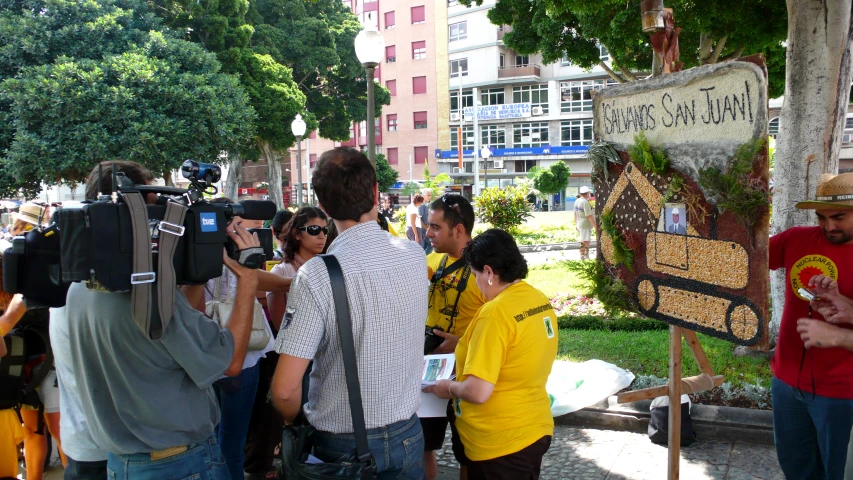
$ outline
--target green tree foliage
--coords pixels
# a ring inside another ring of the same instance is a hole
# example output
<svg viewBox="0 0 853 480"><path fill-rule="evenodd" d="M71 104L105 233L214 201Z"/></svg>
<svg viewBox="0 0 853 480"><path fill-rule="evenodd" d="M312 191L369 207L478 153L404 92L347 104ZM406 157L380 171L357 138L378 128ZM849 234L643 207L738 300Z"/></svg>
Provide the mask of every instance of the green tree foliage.
<svg viewBox="0 0 853 480"><path fill-rule="evenodd" d="M561 192L567 187L570 176L570 171L567 165L561 160L552 165L547 169L541 169L538 174L534 179L534 188L544 194L556 194Z"/></svg>
<svg viewBox="0 0 853 480"><path fill-rule="evenodd" d="M27 196L37 194L41 182L80 182L96 162L117 157L137 161L159 174L178 167L186 158L213 161L218 150L234 148L251 138L254 112L236 78L221 73L217 58L196 45L176 38L148 9L143 0L39 0L19 1L5 0L0 13L0 149L3 153L0 186L8 196L21 188Z"/></svg>
<svg viewBox="0 0 853 480"><path fill-rule="evenodd" d="M383 154L376 154L376 172L378 187L380 192L388 192L391 186L392 186L397 182L399 174L396 170L392 168Z"/></svg>
<svg viewBox="0 0 853 480"><path fill-rule="evenodd" d="M511 233L516 231L519 226L524 223L525 219L531 216L530 207L526 200L527 190L515 186L511 186L504 188L492 187L481 191L480 195L474 199L474 206L478 216L485 222L489 223L493 226Z"/></svg>
<svg viewBox="0 0 853 480"><path fill-rule="evenodd" d="M499 0L488 15L494 25L511 25L513 30L505 34L503 40L506 45L521 54L542 53L544 63L552 63L565 57L576 65L586 69L602 64L597 44L603 44L609 51L616 71L609 73L621 81L634 80L629 71L650 71L652 52L647 34L642 32L640 9L640 0L537 0ZM787 38L787 10L785 2L770 0L716 0L712 2L697 2L693 0L667 0L666 6L673 9L676 25L683 29L679 37L681 59L685 68L763 52L768 61L770 97L778 97L784 93L784 74L785 50L781 43ZM483 0L459 0L464 5L481 5Z"/></svg>

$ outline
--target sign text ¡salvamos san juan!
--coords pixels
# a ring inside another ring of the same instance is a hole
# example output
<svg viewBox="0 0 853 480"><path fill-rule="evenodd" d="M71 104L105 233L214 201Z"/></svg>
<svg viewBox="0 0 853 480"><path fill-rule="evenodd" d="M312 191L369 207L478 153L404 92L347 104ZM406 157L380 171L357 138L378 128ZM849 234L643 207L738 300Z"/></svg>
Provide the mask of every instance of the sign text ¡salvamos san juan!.
<svg viewBox="0 0 853 480"><path fill-rule="evenodd" d="M714 72L706 76L688 77L689 81L657 87L651 81L648 89L639 89L621 94L616 90L603 89L595 99L595 128L597 136L603 140L627 144L633 143L633 136L643 131L653 144L687 141L749 140L754 135L759 119L759 106L762 101L766 103L763 80L750 69L727 69Z"/></svg>

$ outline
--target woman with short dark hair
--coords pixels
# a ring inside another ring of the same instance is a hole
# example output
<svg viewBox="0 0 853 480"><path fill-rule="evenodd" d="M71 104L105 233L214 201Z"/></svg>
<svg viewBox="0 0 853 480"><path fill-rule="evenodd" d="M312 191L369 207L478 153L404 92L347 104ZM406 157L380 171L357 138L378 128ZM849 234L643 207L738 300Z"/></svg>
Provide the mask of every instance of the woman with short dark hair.
<svg viewBox="0 0 853 480"><path fill-rule="evenodd" d="M554 424L550 409L550 401L545 386L557 353L556 315L545 295L524 281L528 271L527 264L511 235L499 229L490 229L473 239L465 250L463 257L470 267L486 300L458 344L455 352L457 381L441 380L425 390L445 399L453 399L451 423L461 442L454 441L453 449L458 461L466 467L468 480L490 479L538 480L542 459L550 445Z"/></svg>

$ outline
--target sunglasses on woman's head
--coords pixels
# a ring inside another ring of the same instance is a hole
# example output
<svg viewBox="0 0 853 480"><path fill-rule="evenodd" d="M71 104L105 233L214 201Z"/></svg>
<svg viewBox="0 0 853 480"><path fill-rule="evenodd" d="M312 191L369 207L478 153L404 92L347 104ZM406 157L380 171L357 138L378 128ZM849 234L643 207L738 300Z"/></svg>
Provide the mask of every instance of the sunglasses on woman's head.
<svg viewBox="0 0 853 480"><path fill-rule="evenodd" d="M317 225L311 225L309 226L298 227L297 229L305 232L312 236L318 236L321 232L325 235L328 235L329 228L325 226L322 227Z"/></svg>

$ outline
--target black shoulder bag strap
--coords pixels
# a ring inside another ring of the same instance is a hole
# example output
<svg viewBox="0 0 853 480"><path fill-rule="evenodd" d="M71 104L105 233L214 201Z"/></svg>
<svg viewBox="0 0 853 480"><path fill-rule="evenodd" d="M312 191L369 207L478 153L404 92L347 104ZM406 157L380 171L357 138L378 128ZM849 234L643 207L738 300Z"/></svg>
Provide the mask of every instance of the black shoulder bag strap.
<svg viewBox="0 0 853 480"><path fill-rule="evenodd" d="M353 427L356 444L356 451L359 461L365 464L369 463L371 458L367 437L358 370L353 338L349 304L346 292L345 280L338 260L332 255L321 255L329 274L337 319L338 332L340 339Z"/></svg>

